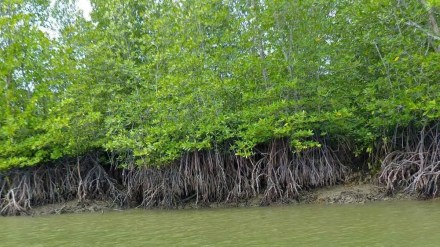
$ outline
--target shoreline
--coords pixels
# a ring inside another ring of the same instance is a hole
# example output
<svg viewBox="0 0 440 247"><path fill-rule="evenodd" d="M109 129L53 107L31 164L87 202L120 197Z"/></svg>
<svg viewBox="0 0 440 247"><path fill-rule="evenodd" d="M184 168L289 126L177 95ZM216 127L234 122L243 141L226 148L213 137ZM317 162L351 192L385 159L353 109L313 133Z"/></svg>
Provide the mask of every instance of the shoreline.
<svg viewBox="0 0 440 247"><path fill-rule="evenodd" d="M289 205L320 204L326 205L329 204L362 204L374 202L387 201L412 200L421 200L421 197L402 192L391 194L387 193L385 188L373 182L365 183L353 183L336 185L313 189L308 191L303 191L299 196L297 200L275 202L268 205L261 205L261 195L246 201L236 202L223 202L204 204L196 204L195 201L190 201L170 210L196 209L201 208L212 208L255 207L279 205ZM87 200L80 202L77 200L72 200L60 203L49 204L33 207L19 216L35 216L56 215L67 214L90 213L101 213L113 211L122 211L137 208L143 208L138 206L130 207L120 207L110 201L96 200ZM161 207L154 207L150 209L161 209Z"/></svg>

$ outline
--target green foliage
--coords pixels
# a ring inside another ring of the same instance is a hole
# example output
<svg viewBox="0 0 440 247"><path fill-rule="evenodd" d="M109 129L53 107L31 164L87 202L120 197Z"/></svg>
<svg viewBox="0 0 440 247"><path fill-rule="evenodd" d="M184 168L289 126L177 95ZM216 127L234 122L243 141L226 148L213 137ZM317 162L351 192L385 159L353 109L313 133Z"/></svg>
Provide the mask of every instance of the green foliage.
<svg viewBox="0 0 440 247"><path fill-rule="evenodd" d="M8 0L0 8L0 170L18 166L29 166L58 159L65 156L79 156L94 150L106 150L121 157L121 163L134 161L140 165L162 165L170 163L188 151L218 148L226 148L240 156L253 156L257 146L275 139L289 139L294 150L299 151L318 146L323 139L337 142L341 137L352 142L356 154L371 153L375 141L390 138L396 127L424 124L439 120L440 84L440 51L440 38L429 16L439 19L437 1L307 1L201 0L175 1L93 0L92 21L85 21L75 9L74 0L58 0L51 8L50 1Z"/></svg>

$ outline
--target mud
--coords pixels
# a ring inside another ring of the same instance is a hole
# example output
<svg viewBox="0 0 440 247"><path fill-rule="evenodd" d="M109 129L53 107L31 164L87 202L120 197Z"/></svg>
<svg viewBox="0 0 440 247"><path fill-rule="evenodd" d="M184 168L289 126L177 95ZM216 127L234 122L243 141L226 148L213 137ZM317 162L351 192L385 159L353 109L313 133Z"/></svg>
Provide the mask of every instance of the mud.
<svg viewBox="0 0 440 247"><path fill-rule="evenodd" d="M388 194L384 188L373 183L362 183L358 184L354 184L338 185L315 189L302 192L298 199L294 200L279 202L270 205L295 204L334 204L367 203L377 201L406 200L414 200L421 199L416 195L412 195L404 193ZM64 214L79 213L102 213L110 211L118 211L126 209L120 207L113 203L104 201L91 200L80 202L75 200L67 202L47 205L32 208L27 214L32 216L43 215ZM266 206L261 204L261 195L250 200L234 203L224 203L196 204L193 200L179 207L179 209L198 208L217 208L240 207L251 207Z"/></svg>
<svg viewBox="0 0 440 247"><path fill-rule="evenodd" d="M299 201L303 203L333 204L365 203L377 201L404 200L408 200L419 199L417 195L408 194L401 192L394 194L390 194L381 186L370 183L367 184L358 184L340 185L323 188L316 189L308 192L301 195Z"/></svg>
<svg viewBox="0 0 440 247"><path fill-rule="evenodd" d="M110 202L93 200L86 201L80 202L75 200L66 202L62 203L50 204L31 208L27 214L32 216L45 215L64 214L81 213L93 213L98 212L102 213L108 211L121 210L123 209L117 206L117 205Z"/></svg>

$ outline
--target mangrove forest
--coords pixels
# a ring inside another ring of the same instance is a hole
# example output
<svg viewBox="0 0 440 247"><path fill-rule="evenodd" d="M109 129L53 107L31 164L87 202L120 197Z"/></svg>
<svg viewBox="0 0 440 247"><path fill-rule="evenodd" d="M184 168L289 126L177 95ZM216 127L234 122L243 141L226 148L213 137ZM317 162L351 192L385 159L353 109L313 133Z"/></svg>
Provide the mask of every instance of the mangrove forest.
<svg viewBox="0 0 440 247"><path fill-rule="evenodd" d="M400 191L436 198L440 190L440 0L376 0L372 1L326 0L91 0L92 12L88 15L78 8L77 0L0 0L0 215L23 215L34 206L77 200L99 200L110 201L122 207L176 208L190 201L201 206L211 203L234 203L255 199L262 205L297 200L300 194L311 189L344 183L355 174L368 174L389 193Z"/></svg>

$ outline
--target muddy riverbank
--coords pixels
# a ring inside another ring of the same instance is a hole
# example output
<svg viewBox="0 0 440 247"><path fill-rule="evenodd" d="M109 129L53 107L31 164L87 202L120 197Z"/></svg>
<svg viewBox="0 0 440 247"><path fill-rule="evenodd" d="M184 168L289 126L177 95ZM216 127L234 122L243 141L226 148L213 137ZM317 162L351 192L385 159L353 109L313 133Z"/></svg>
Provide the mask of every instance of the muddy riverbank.
<svg viewBox="0 0 440 247"><path fill-rule="evenodd" d="M388 194L383 187L372 183L352 183L350 184L329 186L302 192L297 200L293 200L275 203L270 205L277 205L286 204L290 205L303 204L349 204L356 203L360 204L378 201L407 200L423 200L415 194L409 194L401 192L393 194ZM80 202L76 200L72 200L66 202L33 207L25 215L37 216L42 215L82 213L89 213L115 211L128 209L131 207L121 207L114 203L108 201L92 200L87 200ZM180 206L179 209L198 208L217 208L240 207L257 207L261 206L261 198L257 197L255 199L233 203L213 203L201 205L191 201Z"/></svg>

